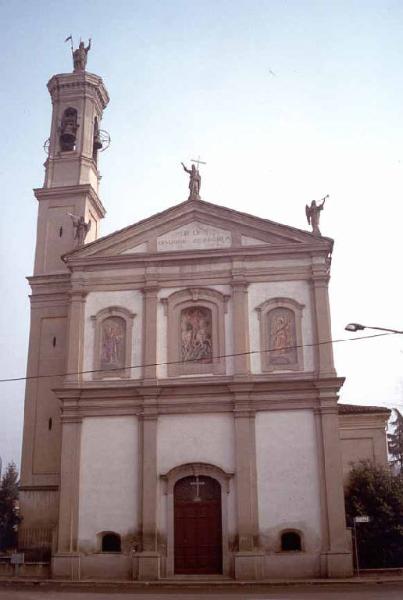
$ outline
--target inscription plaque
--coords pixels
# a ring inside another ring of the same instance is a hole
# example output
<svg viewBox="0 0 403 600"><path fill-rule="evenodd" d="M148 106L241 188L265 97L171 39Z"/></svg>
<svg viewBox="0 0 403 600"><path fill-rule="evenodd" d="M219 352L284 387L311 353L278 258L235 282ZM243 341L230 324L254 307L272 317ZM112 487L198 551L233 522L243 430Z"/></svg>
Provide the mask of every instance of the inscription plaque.
<svg viewBox="0 0 403 600"><path fill-rule="evenodd" d="M199 249L225 248L231 246L232 240L230 231L225 230L196 222L187 225L171 231L161 236L157 240L157 249L162 252L167 251L173 251Z"/></svg>

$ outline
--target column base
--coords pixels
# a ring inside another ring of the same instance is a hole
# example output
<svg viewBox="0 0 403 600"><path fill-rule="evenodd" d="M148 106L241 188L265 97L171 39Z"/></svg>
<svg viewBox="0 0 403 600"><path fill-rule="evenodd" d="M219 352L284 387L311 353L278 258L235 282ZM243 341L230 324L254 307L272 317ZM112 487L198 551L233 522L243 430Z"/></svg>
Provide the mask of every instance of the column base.
<svg viewBox="0 0 403 600"><path fill-rule="evenodd" d="M138 560L138 580L143 581L151 581L160 579L160 554L157 552L149 551L145 551L136 555Z"/></svg>
<svg viewBox="0 0 403 600"><path fill-rule="evenodd" d="M73 581L80 581L80 553L58 553L54 555L53 554L51 563L52 567L52 577L62 579L69 579Z"/></svg>
<svg viewBox="0 0 403 600"><path fill-rule="evenodd" d="M353 567L352 552L328 552L321 555L321 558L324 557L326 564L326 574L328 578L344 578L353 576Z"/></svg>
<svg viewBox="0 0 403 600"><path fill-rule="evenodd" d="M234 555L235 579L240 580L259 580L264 578L264 553L259 550L254 550L252 551L244 551L238 552Z"/></svg>

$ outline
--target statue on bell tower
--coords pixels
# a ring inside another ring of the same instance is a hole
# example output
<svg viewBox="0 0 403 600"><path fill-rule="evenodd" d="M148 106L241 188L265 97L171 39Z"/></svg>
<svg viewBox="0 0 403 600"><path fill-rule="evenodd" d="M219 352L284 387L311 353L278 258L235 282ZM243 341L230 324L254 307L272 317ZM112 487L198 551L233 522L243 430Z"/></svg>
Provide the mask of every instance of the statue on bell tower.
<svg viewBox="0 0 403 600"><path fill-rule="evenodd" d="M73 48L73 41L72 34L65 39L65 42L70 41L71 43L71 49L73 60L74 73L85 72L87 61L87 57L88 53L91 48L91 38L89 38L89 42L87 47L84 46L84 42L80 41L79 46L75 51Z"/></svg>
<svg viewBox="0 0 403 600"><path fill-rule="evenodd" d="M89 51L91 47L91 39L90 37L89 42L87 47L84 46L84 42L80 41L79 47L73 51L73 56L74 72L81 72L85 71L87 60L87 56Z"/></svg>

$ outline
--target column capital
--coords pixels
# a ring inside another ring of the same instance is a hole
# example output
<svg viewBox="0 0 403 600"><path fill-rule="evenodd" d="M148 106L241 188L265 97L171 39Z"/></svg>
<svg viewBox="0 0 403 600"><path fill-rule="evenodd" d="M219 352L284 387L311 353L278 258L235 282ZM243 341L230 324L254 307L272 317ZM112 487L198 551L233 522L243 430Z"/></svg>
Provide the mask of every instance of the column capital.
<svg viewBox="0 0 403 600"><path fill-rule="evenodd" d="M249 282L245 280L246 279L242 276L233 276L231 280L231 287L233 288L234 292L242 292L246 293L249 285Z"/></svg>
<svg viewBox="0 0 403 600"><path fill-rule="evenodd" d="M322 286L327 286L330 279L330 274L329 269L327 265L312 265L312 272L311 281L315 287Z"/></svg>
<svg viewBox="0 0 403 600"><path fill-rule="evenodd" d="M71 302L85 302L88 292L80 288L75 289L73 288L69 293L70 298Z"/></svg>
<svg viewBox="0 0 403 600"><path fill-rule="evenodd" d="M246 406L235 406L233 412L235 420L236 419L245 418L254 420L256 416L256 410Z"/></svg>
<svg viewBox="0 0 403 600"><path fill-rule="evenodd" d="M160 287L159 283L156 281L149 281L147 282L146 282L141 291L146 295L148 296L157 295L158 291L159 291Z"/></svg>
<svg viewBox="0 0 403 600"><path fill-rule="evenodd" d="M250 395L254 388L254 384L249 382L237 382L235 383L229 383L227 386L229 390L233 395L235 400L245 400L245 399L249 400Z"/></svg>

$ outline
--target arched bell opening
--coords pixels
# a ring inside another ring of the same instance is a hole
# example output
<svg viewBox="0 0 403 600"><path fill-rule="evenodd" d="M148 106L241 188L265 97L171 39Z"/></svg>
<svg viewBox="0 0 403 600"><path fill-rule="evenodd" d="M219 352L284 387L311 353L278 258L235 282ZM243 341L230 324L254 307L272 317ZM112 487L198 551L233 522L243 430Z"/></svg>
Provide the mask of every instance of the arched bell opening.
<svg viewBox="0 0 403 600"><path fill-rule="evenodd" d="M75 150L77 138L78 120L78 114L76 108L70 107L64 111L60 127L60 149L62 152L71 151Z"/></svg>

